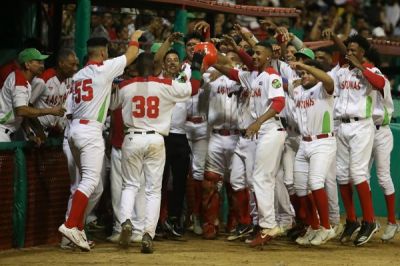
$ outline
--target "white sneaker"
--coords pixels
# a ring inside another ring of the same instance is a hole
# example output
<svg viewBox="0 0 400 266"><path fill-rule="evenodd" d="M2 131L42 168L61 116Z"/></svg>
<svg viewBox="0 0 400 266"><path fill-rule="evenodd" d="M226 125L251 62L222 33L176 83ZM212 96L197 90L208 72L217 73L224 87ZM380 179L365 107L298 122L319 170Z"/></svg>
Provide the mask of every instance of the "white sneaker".
<svg viewBox="0 0 400 266"><path fill-rule="evenodd" d="M310 242L313 245L319 245L324 244L328 241L336 236L335 232L333 228L327 229L321 226L322 227L318 230L316 230L316 232L314 236Z"/></svg>
<svg viewBox="0 0 400 266"><path fill-rule="evenodd" d="M197 235L202 235L203 233L202 227L201 224L200 219L199 217L194 215L193 218L193 232Z"/></svg>
<svg viewBox="0 0 400 266"><path fill-rule="evenodd" d="M71 241L66 237L64 236L63 235L60 243L60 248L63 249L68 250L72 250L76 248L77 246Z"/></svg>
<svg viewBox="0 0 400 266"><path fill-rule="evenodd" d="M394 224L388 223L382 236L381 235L381 240L384 241L388 241L394 238L395 234L399 231L400 227L399 224Z"/></svg>
<svg viewBox="0 0 400 266"><path fill-rule="evenodd" d="M278 226L274 226L276 227L264 229L262 230L263 234L265 234L272 237L273 238L277 237L281 231L280 227Z"/></svg>
<svg viewBox="0 0 400 266"><path fill-rule="evenodd" d="M335 233L335 237L338 237L343 233L344 229L344 225L342 223L338 223L340 224L337 224L331 227L334 229Z"/></svg>
<svg viewBox="0 0 400 266"><path fill-rule="evenodd" d="M316 233L319 230L314 230L309 226L304 236L300 237L299 236L296 240L296 243L300 245L308 245L312 244L310 242L314 237Z"/></svg>
<svg viewBox="0 0 400 266"><path fill-rule="evenodd" d="M277 238L279 236L286 236L288 229L289 231L292 227L291 223L290 225L279 225L279 231L277 235L276 234Z"/></svg>
<svg viewBox="0 0 400 266"><path fill-rule="evenodd" d="M111 236L107 237L107 241L114 243L118 243L119 241L120 236L120 232L113 232Z"/></svg>
<svg viewBox="0 0 400 266"><path fill-rule="evenodd" d="M60 233L61 233L67 238L84 251L90 251L90 247L88 242L87 241L86 236L84 231L81 231L76 228L77 227L71 228L67 228L63 223L58 229Z"/></svg>
<svg viewBox="0 0 400 266"><path fill-rule="evenodd" d="M142 236L143 238L142 234L134 233L133 234L131 238L131 242L136 243L141 243L142 241Z"/></svg>

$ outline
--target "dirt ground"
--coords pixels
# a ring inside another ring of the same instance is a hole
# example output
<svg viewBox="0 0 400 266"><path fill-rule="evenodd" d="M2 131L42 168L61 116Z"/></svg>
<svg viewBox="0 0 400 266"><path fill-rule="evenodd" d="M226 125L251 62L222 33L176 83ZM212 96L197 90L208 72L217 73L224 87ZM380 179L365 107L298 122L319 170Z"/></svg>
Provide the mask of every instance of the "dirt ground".
<svg viewBox="0 0 400 266"><path fill-rule="evenodd" d="M121 265L129 264L144 265L277 265L388 265L400 265L400 233L390 243L382 243L380 239L382 229L371 242L362 247L355 247L351 245L341 245L336 239L323 246L317 247L301 247L283 238L274 240L261 250L248 247L244 242L227 242L223 236L216 240L204 240L189 234L185 237L187 241L155 241L155 252L151 254L140 254L140 244L133 244L128 250L120 249L117 245L101 241L96 242L96 247L89 253L78 251L68 251L59 249L57 245L49 246L43 246L19 250L0 251L0 265Z"/></svg>

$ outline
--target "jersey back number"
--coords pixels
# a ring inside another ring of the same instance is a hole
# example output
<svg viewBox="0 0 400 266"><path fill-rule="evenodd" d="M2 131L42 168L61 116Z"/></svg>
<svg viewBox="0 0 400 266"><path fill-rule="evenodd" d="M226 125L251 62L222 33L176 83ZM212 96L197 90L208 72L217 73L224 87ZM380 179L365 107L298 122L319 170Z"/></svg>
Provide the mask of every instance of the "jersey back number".
<svg viewBox="0 0 400 266"><path fill-rule="evenodd" d="M159 115L159 98L156 96L149 96L146 98L143 96L135 96L131 99L133 104L132 113L133 117L138 118L142 118L146 116L149 118L154 119L158 117Z"/></svg>
<svg viewBox="0 0 400 266"><path fill-rule="evenodd" d="M85 102L90 101L93 99L93 95L92 80L90 79L84 79L86 80L82 80L74 82L73 87L74 99L77 104L81 102L81 101Z"/></svg>

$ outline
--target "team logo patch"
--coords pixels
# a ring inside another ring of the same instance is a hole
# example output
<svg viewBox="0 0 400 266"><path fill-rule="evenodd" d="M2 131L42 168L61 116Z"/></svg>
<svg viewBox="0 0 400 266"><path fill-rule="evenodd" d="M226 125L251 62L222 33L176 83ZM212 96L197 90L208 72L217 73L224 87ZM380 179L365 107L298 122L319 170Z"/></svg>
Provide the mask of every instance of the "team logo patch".
<svg viewBox="0 0 400 266"><path fill-rule="evenodd" d="M259 86L262 86L262 81L260 81L259 84Z"/></svg>
<svg viewBox="0 0 400 266"><path fill-rule="evenodd" d="M282 86L280 81L278 79L274 79L272 82L272 87L276 89L280 88Z"/></svg>

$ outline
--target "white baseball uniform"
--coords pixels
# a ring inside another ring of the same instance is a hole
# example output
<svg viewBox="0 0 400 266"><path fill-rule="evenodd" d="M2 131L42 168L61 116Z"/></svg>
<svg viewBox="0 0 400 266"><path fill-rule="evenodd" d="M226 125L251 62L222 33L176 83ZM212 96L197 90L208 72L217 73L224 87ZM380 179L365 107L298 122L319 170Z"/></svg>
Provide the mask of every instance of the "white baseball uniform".
<svg viewBox="0 0 400 266"><path fill-rule="evenodd" d="M55 69L53 68L48 69L39 77L34 78L32 82L32 93L30 99L30 103L36 108L50 108L55 107L59 105L64 105L65 101L67 97L67 93L72 85L71 83L72 79L71 78L61 81L57 78ZM48 131L52 128L57 128L61 131L64 125L64 117L58 117L50 115L42 116L37 118L43 127L46 134L48 134Z"/></svg>
<svg viewBox="0 0 400 266"><path fill-rule="evenodd" d="M20 70L16 70L8 75L0 92L0 142L10 142L11 140L10 136L19 129L22 122L23 118L19 116L16 116L14 112L15 108L22 106L28 106L31 93L31 86L24 76Z"/></svg>
<svg viewBox="0 0 400 266"><path fill-rule="evenodd" d="M391 93L390 81L385 78L385 86L383 92L383 96L379 91L374 91L375 105L372 116L375 126L375 130L373 143L372 154L369 165L369 174L374 160L375 160L378 181L384 192L384 195L389 195L394 194L395 190L390 173L390 155L393 148L393 136L389 125L394 108Z"/></svg>
<svg viewBox="0 0 400 266"><path fill-rule="evenodd" d="M88 197L93 193L100 181L105 149L104 142L102 135L102 129L110 102L111 88L112 82L114 78L122 74L126 65L126 57L123 55L113 59L107 60L100 64L98 63L90 62L73 76L72 122L70 128L68 139L75 161L80 169L82 179L79 185L78 189Z"/></svg>
<svg viewBox="0 0 400 266"><path fill-rule="evenodd" d="M186 103L187 111L186 132L189 143L191 149L192 157L192 174L194 179L199 181L203 180L204 176L204 171L208 145L207 118L207 106L206 108L207 95L202 87L196 95L195 95L190 98ZM191 75L190 68L190 64L184 63L182 67L188 80L190 80Z"/></svg>
<svg viewBox="0 0 400 266"><path fill-rule="evenodd" d="M274 205L274 200L275 180L284 146L286 132L282 130L282 126L279 119L271 118L261 126L256 143L255 162L253 176L253 186L257 201L260 227L265 228L274 228L276 224ZM239 79L243 87L250 89L251 98L249 103L252 117L256 119L264 114L270 107L273 98L284 97L284 93L282 85L282 79L272 68L268 68L260 74L258 71L247 72L249 71L239 71Z"/></svg>
<svg viewBox="0 0 400 266"><path fill-rule="evenodd" d="M219 77L215 80L211 82L209 72L203 75L203 81L205 82L204 89L209 91L208 123L211 129L211 135L209 141L205 170L211 172L216 173L227 178L229 177L233 152L239 137L237 111L237 95L227 96L231 86L238 86L236 82L223 75Z"/></svg>
<svg viewBox="0 0 400 266"><path fill-rule="evenodd" d="M146 203L146 216L144 224L144 231L154 237L157 223L159 217L161 193L162 177L165 161L165 151L163 135L168 135L170 126L172 111L175 103L188 100L192 92L190 82L182 83L169 79L161 79L153 77L143 78L139 77L131 80L126 83L121 85L119 92L119 98L122 105L122 114L125 127L128 128L122 147L122 170L124 175L121 199L121 213L120 222L131 218L136 194L141 186L142 172L144 172Z"/></svg>
<svg viewBox="0 0 400 266"><path fill-rule="evenodd" d="M325 187L325 180L333 160L335 160L336 150L336 139L333 134L333 114L334 100L333 95L328 94L323 86L322 82L316 83L316 85L309 89L299 86L290 91L290 96L293 97L296 107L296 118L301 135L303 136L295 159L294 170L295 178L294 183L297 196L303 197L308 194L308 189L314 191Z"/></svg>
<svg viewBox="0 0 400 266"><path fill-rule="evenodd" d="M371 118L374 106L371 94L373 87L358 68L351 69L347 68L341 68L336 72L335 79L335 86L338 86L339 97L336 99L335 108L335 117L342 121L338 129L337 156L337 178L339 184L347 184L351 181L355 186L365 181L368 174L368 165L371 155L373 142L374 128L373 122ZM379 69L369 66L365 66L372 72L378 71L380 73Z"/></svg>

